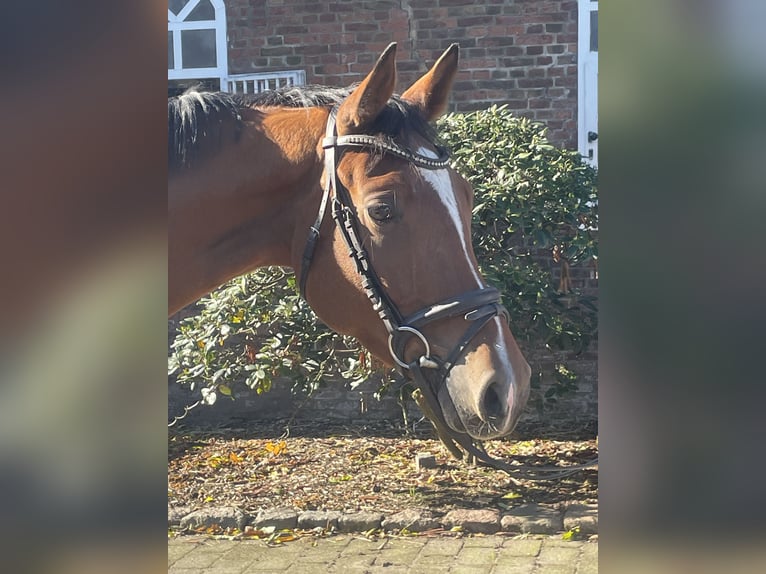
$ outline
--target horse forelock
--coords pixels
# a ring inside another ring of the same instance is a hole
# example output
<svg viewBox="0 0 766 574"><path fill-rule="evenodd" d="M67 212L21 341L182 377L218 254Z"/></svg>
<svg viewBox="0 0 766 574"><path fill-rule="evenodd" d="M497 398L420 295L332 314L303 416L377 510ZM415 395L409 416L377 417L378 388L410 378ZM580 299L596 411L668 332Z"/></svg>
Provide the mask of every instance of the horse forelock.
<svg viewBox="0 0 766 574"><path fill-rule="evenodd" d="M315 107L330 108L341 103L356 87L342 88L310 85L286 87L256 94L231 94L219 92L202 92L192 89L179 96L168 98L168 123L169 165L171 169L191 166L198 158L201 144L214 138L220 143L220 129L223 118L233 119L240 129L242 120L240 113L241 108L311 108ZM437 131L414 106L395 94L367 131L369 135L378 136L383 144L409 145L416 135L430 143L438 143Z"/></svg>

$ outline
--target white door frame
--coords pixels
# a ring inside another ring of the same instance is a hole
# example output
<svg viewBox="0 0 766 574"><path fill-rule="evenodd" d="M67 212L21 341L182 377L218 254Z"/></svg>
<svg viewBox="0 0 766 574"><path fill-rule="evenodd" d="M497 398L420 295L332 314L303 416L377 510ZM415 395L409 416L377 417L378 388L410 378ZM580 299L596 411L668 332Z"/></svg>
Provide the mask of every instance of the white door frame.
<svg viewBox="0 0 766 574"><path fill-rule="evenodd" d="M598 51L591 50L591 12L598 12L598 0L578 0L578 151L594 166L598 166L598 140L593 138L598 134Z"/></svg>

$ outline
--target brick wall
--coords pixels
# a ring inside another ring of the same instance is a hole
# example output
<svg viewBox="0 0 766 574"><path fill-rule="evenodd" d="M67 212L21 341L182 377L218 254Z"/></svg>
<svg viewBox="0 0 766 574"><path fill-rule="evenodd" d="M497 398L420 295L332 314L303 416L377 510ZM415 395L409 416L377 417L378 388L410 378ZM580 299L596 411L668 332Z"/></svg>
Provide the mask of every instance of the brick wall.
<svg viewBox="0 0 766 574"><path fill-rule="evenodd" d="M243 384L235 384L232 389L235 401L220 397L213 407L200 406L190 411L182 423L189 428L214 426L233 427L245 426L254 421L260 422L292 419L316 422L359 424L386 421L403 423L402 408L394 394L388 395L379 400L374 397L377 381L368 381L353 390L342 380L334 380L307 400L305 395L291 395L289 380L275 380L270 392L259 395L245 388ZM591 356L581 360L567 362L580 376L577 390L561 399L558 404L548 406L539 413L531 400L516 429L526 436L531 427L540 437L553 430L578 429L597 420L597 365ZM191 405L199 399L199 395L176 383L171 376L168 382L168 419L184 413L184 406ZM528 361L547 375L552 371L554 359L549 353L527 356ZM418 421L423 415L412 400L405 402L409 421ZM543 394L551 385L550 380L543 380L541 389L533 391L532 399Z"/></svg>
<svg viewBox="0 0 766 574"><path fill-rule="evenodd" d="M362 79L383 49L391 42L398 42L399 92L421 75L452 42L461 45L461 64L450 106L453 111L466 111L504 103L517 113L547 123L549 140L563 147L577 148L577 0L513 0L340 0L321 2L305 0L227 0L229 69L232 74L295 69L305 69L308 83L344 86Z"/></svg>

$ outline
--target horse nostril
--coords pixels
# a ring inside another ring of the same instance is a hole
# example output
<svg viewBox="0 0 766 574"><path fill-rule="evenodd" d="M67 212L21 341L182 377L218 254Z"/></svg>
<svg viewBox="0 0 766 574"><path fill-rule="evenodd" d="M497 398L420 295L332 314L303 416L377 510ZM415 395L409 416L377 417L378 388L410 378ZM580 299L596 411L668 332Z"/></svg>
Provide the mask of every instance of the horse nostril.
<svg viewBox="0 0 766 574"><path fill-rule="evenodd" d="M505 418L507 411L507 402L500 392L503 386L495 382L490 382L487 387L484 394L481 406L481 411L482 417L486 420L495 420Z"/></svg>

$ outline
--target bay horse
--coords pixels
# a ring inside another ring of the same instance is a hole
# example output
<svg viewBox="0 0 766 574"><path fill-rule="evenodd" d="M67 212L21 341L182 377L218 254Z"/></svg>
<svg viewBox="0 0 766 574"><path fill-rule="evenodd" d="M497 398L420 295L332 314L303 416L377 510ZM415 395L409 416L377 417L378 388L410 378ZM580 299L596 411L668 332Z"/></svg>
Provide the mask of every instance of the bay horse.
<svg viewBox="0 0 766 574"><path fill-rule="evenodd" d="M512 431L529 396L530 369L512 336L498 290L488 287L480 275L470 240L473 192L469 183L450 167L446 150L439 146L432 123L445 111L458 64L458 45L448 48L429 71L404 92L396 97L395 44L389 45L360 85L346 89L305 86L246 96L192 91L168 100L169 154L168 208L169 216L169 313L173 313L236 276L270 264L294 268L301 292L319 318L338 332L354 336L386 365L398 367L428 393L431 405L453 432L483 440L504 436Z"/></svg>

